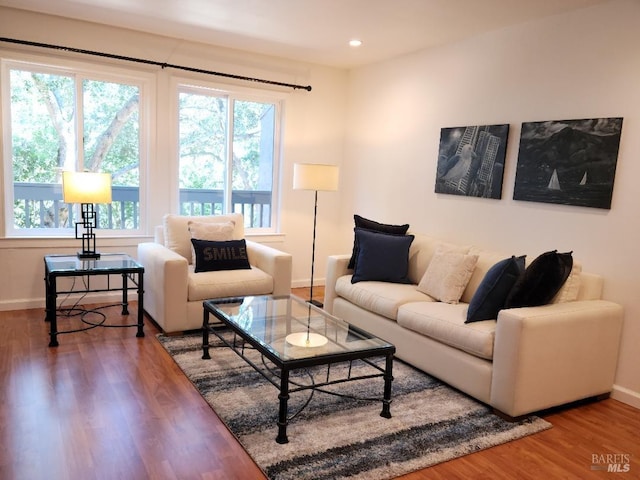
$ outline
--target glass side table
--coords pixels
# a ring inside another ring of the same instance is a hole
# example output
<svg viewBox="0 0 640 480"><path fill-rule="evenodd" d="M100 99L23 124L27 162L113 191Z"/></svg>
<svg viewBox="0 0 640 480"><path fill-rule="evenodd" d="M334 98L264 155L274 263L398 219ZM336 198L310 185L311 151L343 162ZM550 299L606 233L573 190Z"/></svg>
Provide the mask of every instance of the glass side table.
<svg viewBox="0 0 640 480"><path fill-rule="evenodd" d="M104 253L97 259L80 259L75 255L44 255L45 270L46 320L50 325L50 347L58 346L58 335L88 330L99 326L110 327L137 327L136 337L144 337L143 325L143 317L144 267L138 263L127 254L118 254ZM58 331L57 319L58 313L56 304L58 295L62 294L117 291L122 291L122 315L128 315L128 293L130 284L137 289L138 299L138 320L136 324L118 325L107 325L102 322L91 322L82 320L87 326L83 328L63 331ZM87 277L82 289L61 291L57 289L57 277ZM95 276L106 276L106 287L91 287L91 279ZM121 284L111 281L113 275L121 277Z"/></svg>

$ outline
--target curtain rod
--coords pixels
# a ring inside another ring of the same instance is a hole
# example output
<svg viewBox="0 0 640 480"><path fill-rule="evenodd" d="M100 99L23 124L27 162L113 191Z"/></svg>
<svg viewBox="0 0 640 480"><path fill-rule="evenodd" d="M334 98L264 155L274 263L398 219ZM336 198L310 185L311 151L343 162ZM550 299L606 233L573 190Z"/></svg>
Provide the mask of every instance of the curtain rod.
<svg viewBox="0 0 640 480"><path fill-rule="evenodd" d="M257 78L226 73L184 66L144 59L113 54L57 45L0 37L0 41L10 43L67 51L77 53L133 62L158 66L162 68L172 68L186 71L218 76L240 80L268 84L296 89L313 90L310 85L305 86Z"/></svg>

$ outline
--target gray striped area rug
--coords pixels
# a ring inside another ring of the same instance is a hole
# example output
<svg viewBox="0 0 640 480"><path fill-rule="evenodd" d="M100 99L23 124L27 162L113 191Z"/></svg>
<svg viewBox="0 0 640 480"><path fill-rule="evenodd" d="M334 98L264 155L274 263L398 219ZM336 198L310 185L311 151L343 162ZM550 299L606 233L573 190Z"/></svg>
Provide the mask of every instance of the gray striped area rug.
<svg viewBox="0 0 640 480"><path fill-rule="evenodd" d="M203 360L200 333L181 336L157 336L160 342L209 404L269 478L274 480L349 479L389 479L550 428L551 424L537 417L531 417L521 422L511 423L501 419L482 404L398 360L394 361L391 419L380 418L381 402L373 402L316 392L311 401L289 424L287 431L289 443L281 445L275 442L277 432L278 390L235 353L210 335L212 360ZM330 388L340 393L361 398L382 398L383 380L376 378L339 384ZM326 367L292 374L293 381L306 385L312 376L326 378L327 372ZM310 390L292 394L289 403L289 413L294 413L307 401ZM349 363L332 365L329 374L333 379L348 374ZM352 362L352 373L362 373L371 368L362 362ZM250 351L254 361L263 366L261 357L256 351ZM264 368L272 368L265 359Z"/></svg>

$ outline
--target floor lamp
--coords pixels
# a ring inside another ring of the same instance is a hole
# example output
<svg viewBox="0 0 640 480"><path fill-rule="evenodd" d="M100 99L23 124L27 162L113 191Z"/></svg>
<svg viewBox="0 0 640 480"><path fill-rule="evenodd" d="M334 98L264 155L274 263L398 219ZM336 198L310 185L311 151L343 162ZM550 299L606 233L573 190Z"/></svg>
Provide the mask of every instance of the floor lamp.
<svg viewBox="0 0 640 480"><path fill-rule="evenodd" d="M63 201L68 204L81 203L81 221L75 223L75 237L82 240L82 250L76 255L81 259L99 259L101 254L96 251L96 237L94 230L97 226L97 220L94 203L112 203L111 174L105 173L64 171L62 175L63 183ZM86 231L79 233L79 227L83 227Z"/></svg>
<svg viewBox="0 0 640 480"><path fill-rule="evenodd" d="M313 190L315 195L313 231L312 255L311 262L310 297L309 302L317 306L322 307L322 303L313 300L315 253L317 214L318 191L337 191L338 187L339 171L339 167L335 165L315 164L294 164L294 177L293 186L294 190Z"/></svg>

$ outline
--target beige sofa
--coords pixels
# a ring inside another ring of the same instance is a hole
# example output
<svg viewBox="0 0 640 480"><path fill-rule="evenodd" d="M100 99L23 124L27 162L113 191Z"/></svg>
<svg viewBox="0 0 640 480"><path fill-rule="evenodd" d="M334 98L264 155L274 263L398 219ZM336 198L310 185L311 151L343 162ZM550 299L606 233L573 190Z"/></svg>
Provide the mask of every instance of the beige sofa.
<svg viewBox="0 0 640 480"><path fill-rule="evenodd" d="M582 272L579 262L575 262L571 276L576 298L569 301L561 301L556 297L550 305L499 310L497 319L465 323L468 304L490 267L511 254L483 251L470 247L469 252L478 254L477 264L458 304L442 303L416 289L436 250L443 242L431 236L416 234L409 251L409 284L366 281L351 284L352 270L347 269L350 255L329 256L326 277L324 308L333 314L394 344L397 349L397 357L438 378L489 405L505 416L513 418L578 400L608 394L612 389L617 360L624 311L620 305L601 299L603 280L600 276Z"/></svg>
<svg viewBox="0 0 640 480"><path fill-rule="evenodd" d="M246 249L251 269L195 272L192 257L189 221L218 223L233 222L233 240L244 239L244 227L242 214L224 215L196 217L165 215L162 225L155 228L155 241L138 244L138 260L145 268L144 308L147 314L167 333L196 329L202 327L203 315L202 301L207 299L225 297L268 294L281 295L290 293L292 260L291 254L246 239Z"/></svg>

